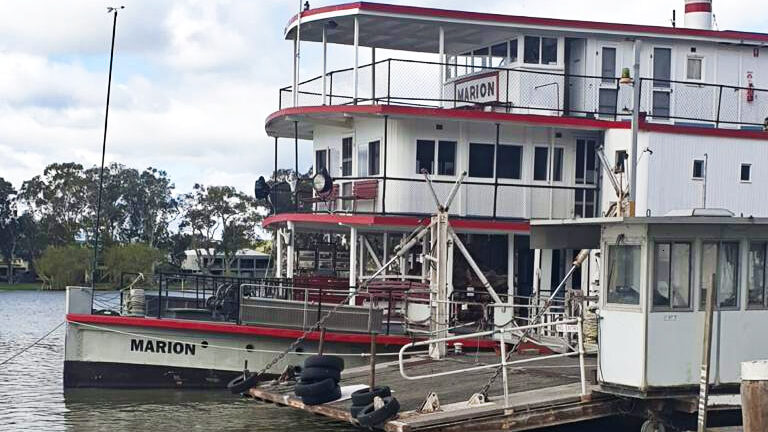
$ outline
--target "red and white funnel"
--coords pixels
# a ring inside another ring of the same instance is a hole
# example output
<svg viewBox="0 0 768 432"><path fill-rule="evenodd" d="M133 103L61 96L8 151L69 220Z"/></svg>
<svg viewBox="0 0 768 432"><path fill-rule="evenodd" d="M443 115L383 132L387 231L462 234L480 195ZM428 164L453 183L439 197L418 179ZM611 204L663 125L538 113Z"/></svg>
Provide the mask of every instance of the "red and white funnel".
<svg viewBox="0 0 768 432"><path fill-rule="evenodd" d="M708 30L712 30L712 0L685 0L685 13L684 24L686 28Z"/></svg>

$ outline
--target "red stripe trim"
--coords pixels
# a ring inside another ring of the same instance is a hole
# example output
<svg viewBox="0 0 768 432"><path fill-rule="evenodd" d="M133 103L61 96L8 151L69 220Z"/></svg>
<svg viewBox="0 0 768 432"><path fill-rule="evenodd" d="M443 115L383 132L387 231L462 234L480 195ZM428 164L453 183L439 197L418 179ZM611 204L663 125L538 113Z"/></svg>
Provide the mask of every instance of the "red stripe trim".
<svg viewBox="0 0 768 432"><path fill-rule="evenodd" d="M669 27L576 20L556 19L472 12L408 6L361 2L355 2L325 7L302 12L302 18L322 13L350 11L356 9L366 11L417 16L444 18L461 20L484 21L495 23L504 23L539 26L574 28L588 30L597 30L617 32L624 32L632 34L654 34L684 36L691 36L703 38L716 38L759 41L768 43L768 34L751 32L703 30L680 27ZM286 35L296 19L295 15L288 21Z"/></svg>
<svg viewBox="0 0 768 432"><path fill-rule="evenodd" d="M334 225L341 223L346 225L414 227L418 225L420 218L414 217L388 216L360 215L350 215L299 213L283 213L268 217L261 223L264 228L277 223L284 223L289 221L296 222L314 223ZM494 220L460 219L453 218L450 224L456 229L471 229L501 231L530 232L529 222L502 221ZM429 224L429 217L421 218L421 225Z"/></svg>
<svg viewBox="0 0 768 432"><path fill-rule="evenodd" d="M640 129L644 131L663 133L693 135L732 138L760 140L768 140L768 132L756 130L726 129L722 128L711 128L654 123L645 122L641 122Z"/></svg>
<svg viewBox="0 0 768 432"><path fill-rule="evenodd" d="M356 106L308 106L282 109L269 115L265 121L267 126L276 119L287 116L322 114L357 114L380 115L394 115L464 120L473 120L524 123L540 125L597 129L608 129L612 128L627 129L631 127L629 122L602 120L576 117L553 116L529 114L517 114L457 109L425 108L391 105L360 105Z"/></svg>
<svg viewBox="0 0 768 432"><path fill-rule="evenodd" d="M239 325L222 323L215 323L169 319L78 314L67 314L66 318L69 323L77 323L125 326L161 329L195 331L209 333L260 336L289 339L296 339L302 335L304 331L298 330ZM365 334L351 334L327 332L324 341L331 342L361 344L370 345L370 337ZM404 345L414 341L412 339L402 336L382 335L377 335L377 343L384 345ZM472 340L458 340L452 343L461 342L466 347L493 348L498 345L496 341L471 339ZM319 332L309 333L308 340L319 340ZM414 340L424 340L422 337Z"/></svg>
<svg viewBox="0 0 768 432"><path fill-rule="evenodd" d="M712 12L712 3L700 2L698 3L689 3L685 5L685 13L706 12Z"/></svg>

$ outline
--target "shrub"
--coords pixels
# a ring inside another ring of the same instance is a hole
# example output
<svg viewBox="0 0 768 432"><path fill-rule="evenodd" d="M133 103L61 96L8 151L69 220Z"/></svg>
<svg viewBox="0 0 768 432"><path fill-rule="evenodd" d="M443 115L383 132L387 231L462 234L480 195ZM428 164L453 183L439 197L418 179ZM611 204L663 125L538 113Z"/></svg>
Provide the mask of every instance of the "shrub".
<svg viewBox="0 0 768 432"><path fill-rule="evenodd" d="M117 282L120 278L121 273L144 273L146 277L152 274L155 265L163 261L164 255L162 251L144 244L136 243L131 244L110 246L104 253L104 263L113 282Z"/></svg>
<svg viewBox="0 0 768 432"><path fill-rule="evenodd" d="M86 279L86 275L90 272L91 266L90 249L73 245L60 247L52 246L47 247L41 257L35 261L35 267L39 276L44 281L43 288L54 289L63 289L67 286L82 284Z"/></svg>

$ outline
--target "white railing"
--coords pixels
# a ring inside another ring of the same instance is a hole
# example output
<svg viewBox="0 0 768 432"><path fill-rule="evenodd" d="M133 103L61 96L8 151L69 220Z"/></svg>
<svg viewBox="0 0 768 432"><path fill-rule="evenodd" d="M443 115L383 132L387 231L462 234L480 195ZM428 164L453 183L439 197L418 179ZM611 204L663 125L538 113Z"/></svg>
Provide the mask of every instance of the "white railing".
<svg viewBox="0 0 768 432"><path fill-rule="evenodd" d="M548 323L499 329L488 331L433 339L406 344L400 349L398 357L400 373L402 377L408 380L420 380L501 367L502 372L505 407L509 405L509 393L507 367L515 365L551 359L579 356L579 363L581 390L581 395L586 397L587 393L585 362L585 353L582 328L582 317ZM576 330L578 334L578 342L577 351L560 354L554 354L512 361L508 361L506 343L500 342L500 363L474 366L466 368L416 376L405 373L404 355L406 351L411 348L430 345L443 342L447 342L506 333L538 329L544 327L558 325L576 325Z"/></svg>

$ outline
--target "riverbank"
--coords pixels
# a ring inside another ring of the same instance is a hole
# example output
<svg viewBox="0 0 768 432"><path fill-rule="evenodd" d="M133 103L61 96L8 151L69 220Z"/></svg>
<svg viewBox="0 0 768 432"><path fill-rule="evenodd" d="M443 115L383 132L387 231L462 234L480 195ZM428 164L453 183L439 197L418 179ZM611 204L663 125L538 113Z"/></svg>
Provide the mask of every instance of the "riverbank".
<svg viewBox="0 0 768 432"><path fill-rule="evenodd" d="M42 284L38 282L33 283L22 283L14 284L0 283L0 291L33 291L42 290Z"/></svg>

